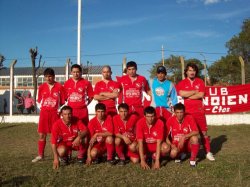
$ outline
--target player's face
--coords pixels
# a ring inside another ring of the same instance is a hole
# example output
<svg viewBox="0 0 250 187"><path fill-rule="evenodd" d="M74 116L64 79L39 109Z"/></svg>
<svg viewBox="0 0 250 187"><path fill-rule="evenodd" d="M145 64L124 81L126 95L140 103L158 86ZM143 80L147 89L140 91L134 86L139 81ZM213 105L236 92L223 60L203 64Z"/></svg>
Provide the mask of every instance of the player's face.
<svg viewBox="0 0 250 187"><path fill-rule="evenodd" d="M149 125L153 125L153 124L155 120L155 115L153 114L146 114L145 116L146 120L146 123Z"/></svg>
<svg viewBox="0 0 250 187"><path fill-rule="evenodd" d="M102 71L103 79L108 80L112 79L111 78L111 72L109 68L106 67L102 69Z"/></svg>
<svg viewBox="0 0 250 187"><path fill-rule="evenodd" d="M71 122L72 117L72 113L71 110L62 110L61 116L64 123L66 124L70 124Z"/></svg>
<svg viewBox="0 0 250 187"><path fill-rule="evenodd" d="M136 71L137 71L135 67L128 67L127 70L127 75L129 75L131 77L135 77L136 75Z"/></svg>
<svg viewBox="0 0 250 187"><path fill-rule="evenodd" d="M73 68L71 72L72 78L75 80L79 80L81 77L81 71L77 68Z"/></svg>
<svg viewBox="0 0 250 187"><path fill-rule="evenodd" d="M96 112L96 116L98 120L101 120L105 119L105 111L100 109L99 108Z"/></svg>
<svg viewBox="0 0 250 187"><path fill-rule="evenodd" d="M175 110L175 112L174 112L178 120L178 121L182 121L184 117L184 111L182 110Z"/></svg>
<svg viewBox="0 0 250 187"><path fill-rule="evenodd" d="M44 76L45 82L46 82L51 85L53 85L55 81L55 76L51 75L46 75Z"/></svg>
<svg viewBox="0 0 250 187"><path fill-rule="evenodd" d="M192 67L188 67L188 69L186 73L187 77L190 79L194 79L196 75L196 72Z"/></svg>
<svg viewBox="0 0 250 187"><path fill-rule="evenodd" d="M159 73L157 73L157 79L160 81L164 81L166 76L166 74L161 72Z"/></svg>
<svg viewBox="0 0 250 187"><path fill-rule="evenodd" d="M128 115L128 110L124 108L120 108L119 111L120 118L123 120L126 120Z"/></svg>

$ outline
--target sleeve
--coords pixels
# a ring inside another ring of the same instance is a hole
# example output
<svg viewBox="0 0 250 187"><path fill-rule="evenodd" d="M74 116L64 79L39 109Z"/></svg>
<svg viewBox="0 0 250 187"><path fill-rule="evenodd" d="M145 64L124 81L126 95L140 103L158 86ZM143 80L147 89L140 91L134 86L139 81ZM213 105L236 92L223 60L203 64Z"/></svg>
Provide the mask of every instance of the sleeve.
<svg viewBox="0 0 250 187"><path fill-rule="evenodd" d="M145 77L143 81L144 86L144 90L147 94L148 91L150 91L150 89L148 81L147 81Z"/></svg>
<svg viewBox="0 0 250 187"><path fill-rule="evenodd" d="M95 134L94 125L95 121L93 120L91 120L88 125L88 129L90 133L90 137L91 137Z"/></svg>
<svg viewBox="0 0 250 187"><path fill-rule="evenodd" d="M87 127L83 124L84 123L80 120L77 121L77 126L80 132L81 131L82 132L87 130Z"/></svg>
<svg viewBox="0 0 250 187"><path fill-rule="evenodd" d="M60 105L63 105L65 103L66 99L66 93L64 88L61 84L60 86Z"/></svg>
<svg viewBox="0 0 250 187"><path fill-rule="evenodd" d="M95 95L96 93L97 95L100 94L99 83L100 82L97 82L94 88L93 94Z"/></svg>
<svg viewBox="0 0 250 187"><path fill-rule="evenodd" d="M113 134L114 132L113 126L113 122L111 116L108 116L106 120L107 124L107 131Z"/></svg>
<svg viewBox="0 0 250 187"><path fill-rule="evenodd" d="M169 118L166 123L166 136L168 136L170 134L171 130L171 128L172 118Z"/></svg>
<svg viewBox="0 0 250 187"><path fill-rule="evenodd" d="M171 87L172 87L170 95L171 101L173 106L178 103L177 92L175 87L173 83L171 83Z"/></svg>
<svg viewBox="0 0 250 187"><path fill-rule="evenodd" d="M93 88L90 82L88 80L87 90L87 94L89 98L91 98L95 95L94 94Z"/></svg>
<svg viewBox="0 0 250 187"><path fill-rule="evenodd" d="M144 139L143 134L143 129L142 124L143 126L143 120L142 122L141 120L137 122L136 127L136 136L137 140L143 140Z"/></svg>
<svg viewBox="0 0 250 187"><path fill-rule="evenodd" d="M205 94L205 85L203 81L201 79L200 82L199 92L204 92Z"/></svg>
<svg viewBox="0 0 250 187"><path fill-rule="evenodd" d="M157 127L158 135L157 139L159 140L163 140L164 130L164 123L160 120L157 121L158 125L157 123L158 129Z"/></svg>
<svg viewBox="0 0 250 187"><path fill-rule="evenodd" d="M183 85L183 81L180 81L176 86L176 90L178 95L180 91L183 90L184 86Z"/></svg>

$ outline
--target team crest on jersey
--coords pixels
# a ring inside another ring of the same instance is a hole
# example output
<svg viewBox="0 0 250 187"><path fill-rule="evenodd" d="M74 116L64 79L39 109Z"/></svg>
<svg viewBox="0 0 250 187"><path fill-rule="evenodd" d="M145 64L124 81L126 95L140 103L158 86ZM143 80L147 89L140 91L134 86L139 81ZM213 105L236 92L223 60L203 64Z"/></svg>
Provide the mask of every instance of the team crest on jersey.
<svg viewBox="0 0 250 187"><path fill-rule="evenodd" d="M54 97L58 97L59 93L58 92L54 92L53 95Z"/></svg>
<svg viewBox="0 0 250 187"><path fill-rule="evenodd" d="M136 83L136 87L139 88L141 87L141 84L140 83Z"/></svg>
<svg viewBox="0 0 250 187"><path fill-rule="evenodd" d="M114 87L112 86L108 88L112 91L114 90Z"/></svg>
<svg viewBox="0 0 250 187"><path fill-rule="evenodd" d="M82 88L78 88L78 92L83 92L83 89Z"/></svg>
<svg viewBox="0 0 250 187"><path fill-rule="evenodd" d="M185 134L188 133L188 128L186 126L183 130L183 131Z"/></svg>
<svg viewBox="0 0 250 187"><path fill-rule="evenodd" d="M157 132L156 131L152 131L154 132L152 133L155 138L157 136Z"/></svg>
<svg viewBox="0 0 250 187"><path fill-rule="evenodd" d="M199 89L199 85L195 85L195 89Z"/></svg>
<svg viewBox="0 0 250 187"><path fill-rule="evenodd" d="M164 89L160 87L157 87L155 90L157 96L163 96L164 94Z"/></svg>

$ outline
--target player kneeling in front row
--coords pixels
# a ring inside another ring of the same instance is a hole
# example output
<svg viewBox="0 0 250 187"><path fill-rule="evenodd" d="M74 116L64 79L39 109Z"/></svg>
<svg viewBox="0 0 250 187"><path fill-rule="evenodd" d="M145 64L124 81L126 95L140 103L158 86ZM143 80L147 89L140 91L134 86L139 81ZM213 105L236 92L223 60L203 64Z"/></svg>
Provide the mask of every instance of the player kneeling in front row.
<svg viewBox="0 0 250 187"><path fill-rule="evenodd" d="M171 145L170 157L174 159L178 159L178 161L180 156L186 152L191 152L190 165L190 166L195 167L196 165L196 158L200 147L198 139L199 132L196 124L192 116L190 115L185 115L185 107L183 104L179 103L174 106L174 111L175 115L169 118L167 122L167 138L166 140L169 145Z"/></svg>
<svg viewBox="0 0 250 187"><path fill-rule="evenodd" d="M94 163L98 163L101 156L102 157L106 152L107 154L107 162L112 165L116 163L113 159L114 149L113 128L113 124L111 116L107 116L106 113L106 108L105 104L101 103L97 103L95 107L96 116L92 119L90 121L88 125L89 130L90 134L90 139L91 137L89 144L87 158L87 163L88 165L94 162Z"/></svg>
<svg viewBox="0 0 250 187"><path fill-rule="evenodd" d="M133 163L138 163L139 159L139 157L137 153L130 152L132 151L130 150L135 150L135 148L137 144L135 139L136 135L136 123L139 117L135 114L129 114L129 106L125 103L121 103L118 107L119 114L113 117L114 130L115 136L115 146L116 152L119 158L118 166L119 165L125 165L125 157L128 156Z"/></svg>
<svg viewBox="0 0 250 187"><path fill-rule="evenodd" d="M155 169L159 169L160 167L160 155L164 156L170 151L170 147L168 146L166 142L163 142L164 132L164 124L161 120L156 118L156 112L154 107L149 106L144 109L144 117L139 120L136 126L136 137L138 142L138 146L140 159L140 164L143 169L149 169L150 167L146 161L145 157L148 158L148 156L152 156L153 163L152 168Z"/></svg>
<svg viewBox="0 0 250 187"><path fill-rule="evenodd" d="M88 132L87 128L81 121L76 119L77 118L72 118L72 108L68 106L64 106L61 110L60 114L61 118L54 123L52 128L51 143L54 159L53 163L53 167L54 169L58 169L60 164L60 162L67 163L68 163L68 158L71 157L72 150L77 150L78 152L77 158L79 163L82 163L85 154L87 149L87 136Z"/></svg>

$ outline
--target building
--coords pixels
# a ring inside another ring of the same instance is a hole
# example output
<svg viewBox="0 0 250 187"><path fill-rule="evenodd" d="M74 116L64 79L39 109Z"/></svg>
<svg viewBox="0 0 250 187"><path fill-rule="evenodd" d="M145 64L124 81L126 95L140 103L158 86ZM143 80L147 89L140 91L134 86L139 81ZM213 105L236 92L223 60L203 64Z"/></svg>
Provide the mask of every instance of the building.
<svg viewBox="0 0 250 187"><path fill-rule="evenodd" d="M32 68L30 67L15 67L14 70L14 93L18 92L22 93L25 91L30 91L33 97L34 90L32 74ZM4 113L4 102L8 101L7 102L7 106L6 110L7 112L9 111L10 91L10 68L0 69L0 113ZM101 75L102 66L83 66L83 77L91 82L92 86L94 87L96 83L102 79L102 73ZM66 74L70 74L70 69L69 72L67 67L50 67L54 69L56 76L56 81L62 83L60 84L64 84L65 81L69 75ZM44 68L40 68L37 74L39 75L38 80L38 85L42 84L44 82L43 75L43 71L48 67L42 67ZM17 101L18 100L14 99L13 113L16 113L17 111L15 107Z"/></svg>

